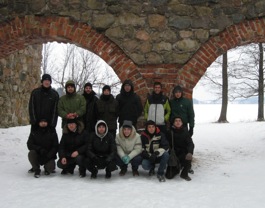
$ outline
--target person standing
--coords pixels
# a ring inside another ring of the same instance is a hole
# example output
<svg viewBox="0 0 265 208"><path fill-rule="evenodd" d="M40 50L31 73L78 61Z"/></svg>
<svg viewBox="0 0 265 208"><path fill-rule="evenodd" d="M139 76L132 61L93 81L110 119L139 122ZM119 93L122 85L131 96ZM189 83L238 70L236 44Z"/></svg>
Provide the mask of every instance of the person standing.
<svg viewBox="0 0 265 208"><path fill-rule="evenodd" d="M143 146L142 157L143 157L142 166L144 170L149 170L149 176L151 176L155 174L155 163L159 163L158 171L157 173L157 177L160 182L165 182L165 177L164 175L167 164L169 157L168 151L169 145L164 133L159 131L161 130L157 127L155 122L151 120L148 120L145 125L145 129L141 134L142 148Z"/></svg>
<svg viewBox="0 0 265 208"><path fill-rule="evenodd" d="M141 116L143 109L143 107L139 96L134 92L134 88L133 84L131 80L127 79L128 80L125 80L121 87L120 94L117 95L116 98L119 104L119 117L118 121L119 123L119 127L121 127L125 119L126 120L130 120L135 128L137 128L137 121L140 116Z"/></svg>
<svg viewBox="0 0 265 208"><path fill-rule="evenodd" d="M92 84L88 82L84 86L84 90L83 95L86 101L86 113L85 113L83 121L84 121L85 129L88 133L93 132L95 132L95 126L97 121L96 112L96 103L98 99L98 98L92 88Z"/></svg>
<svg viewBox="0 0 265 208"><path fill-rule="evenodd" d="M117 170L117 167L114 160L117 150L115 140L112 134L108 132L108 127L105 121L101 120L100 120L96 123L95 128L95 132L91 133L88 143L86 154L86 167L91 173L91 179L93 179L97 178L98 169L105 169L106 173L105 178L107 179L111 178L111 172Z"/></svg>
<svg viewBox="0 0 265 208"><path fill-rule="evenodd" d="M59 153L59 159L57 162L57 166L62 169L63 169L61 173L63 175L69 174L67 173L73 174L76 166L77 164L79 167L79 177L82 178L86 176L85 160L85 154L87 146L87 139L88 135L87 134L85 130L84 132L84 126L82 122L77 120L78 119L67 119L66 123L63 129L63 133L62 137L60 141L58 153Z"/></svg>
<svg viewBox="0 0 265 208"><path fill-rule="evenodd" d="M104 120L106 123L108 127L108 132L112 134L115 139L117 127L117 125L118 112L119 108L118 103L114 97L111 93L111 89L109 85L105 85L102 90L102 95L101 95L99 100L96 102L97 114L97 120Z"/></svg>
<svg viewBox="0 0 265 208"><path fill-rule="evenodd" d="M124 176L126 174L127 170L128 164L131 163L133 176L139 176L138 168L142 161L141 153L142 151L142 145L141 141L140 136L136 131L136 130L132 124L132 121L129 121L125 120L116 137L117 152L116 161L117 165L119 166L121 170L119 173L120 176Z"/></svg>
<svg viewBox="0 0 265 208"><path fill-rule="evenodd" d="M191 137L193 136L194 125L195 125L194 119L195 115L194 112L193 105L192 101L186 98L184 98L183 94L183 90L181 86L177 85L179 86L174 87L173 92L173 99L170 100L171 113L170 118L171 123L173 124L174 120L174 119L177 115L180 116L181 116L183 123L183 127L185 127L187 128L189 132Z"/></svg>
<svg viewBox="0 0 265 208"><path fill-rule="evenodd" d="M50 75L48 74L43 74L41 80L41 86L35 89L31 92L29 103L29 108L28 106L30 120L31 128L31 132L39 128L39 124L41 120L45 119L47 122L47 127L56 132L56 128L55 130L57 124L58 114L57 108L59 97L58 93L51 87L52 79Z"/></svg>
<svg viewBox="0 0 265 208"><path fill-rule="evenodd" d="M173 119L173 124L170 131L167 132L167 138L169 141L170 146L172 149L172 145L173 146L175 153L179 160L181 165L183 168L181 172L180 177L188 181L192 180L191 179L188 174L189 170L190 172L192 158L194 149L194 144L188 131L186 127L183 126L182 117L180 116L175 116ZM173 145L174 142L174 147Z"/></svg>
<svg viewBox="0 0 265 208"><path fill-rule="evenodd" d="M66 95L60 97L58 104L58 113L59 115L62 119L62 128L65 126L67 119L76 119L80 121L82 121L83 115L85 114L86 110L86 101L84 97L83 96L76 93L76 87L74 81L70 80L68 81L67 81L65 85Z"/></svg>
<svg viewBox="0 0 265 208"><path fill-rule="evenodd" d="M28 157L29 161L33 168L28 171L29 173L34 172L34 177L39 178L40 176L41 171L40 166L44 165L44 174L47 175L55 171L55 159L58 157L56 156L58 149L58 138L57 133L53 129L49 128L47 120L43 119L39 121L39 126L30 133L27 143L27 146L29 150Z"/></svg>
<svg viewBox="0 0 265 208"><path fill-rule="evenodd" d="M153 88L153 94L149 95L145 104L144 111L144 116L146 120L150 120L154 121L157 127L165 134L167 129L166 127L169 120L171 109L169 104L169 100L167 96L163 95L162 90L162 84L159 82L155 82Z"/></svg>

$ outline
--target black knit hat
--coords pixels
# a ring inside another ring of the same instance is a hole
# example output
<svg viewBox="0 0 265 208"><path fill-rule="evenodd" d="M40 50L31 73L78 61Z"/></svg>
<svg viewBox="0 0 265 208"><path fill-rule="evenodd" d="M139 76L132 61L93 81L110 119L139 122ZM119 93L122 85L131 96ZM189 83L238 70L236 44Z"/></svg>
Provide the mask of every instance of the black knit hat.
<svg viewBox="0 0 265 208"><path fill-rule="evenodd" d="M50 75L48 74L43 74L42 77L41 82L42 84L44 80L49 80L52 84L52 80Z"/></svg>
<svg viewBox="0 0 265 208"><path fill-rule="evenodd" d="M85 89L87 86L91 87L92 90L92 84L89 82L85 84L84 87Z"/></svg>
<svg viewBox="0 0 265 208"><path fill-rule="evenodd" d="M75 119L67 119L67 124L73 123L77 124L77 120Z"/></svg>
<svg viewBox="0 0 265 208"><path fill-rule="evenodd" d="M109 85L105 85L102 89L102 93L103 92L107 89L111 92L111 89Z"/></svg>

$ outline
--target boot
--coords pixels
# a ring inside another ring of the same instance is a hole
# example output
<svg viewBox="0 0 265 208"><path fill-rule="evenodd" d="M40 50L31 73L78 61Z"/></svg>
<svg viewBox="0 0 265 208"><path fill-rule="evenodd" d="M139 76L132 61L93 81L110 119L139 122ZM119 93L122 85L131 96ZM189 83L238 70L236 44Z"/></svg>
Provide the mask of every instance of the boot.
<svg viewBox="0 0 265 208"><path fill-rule="evenodd" d="M41 171L42 170L39 169L35 170L34 176L35 178L39 178L40 176Z"/></svg>
<svg viewBox="0 0 265 208"><path fill-rule="evenodd" d="M133 170L132 172L133 176L139 176L139 174L138 170Z"/></svg>
<svg viewBox="0 0 265 208"><path fill-rule="evenodd" d="M105 179L106 177L106 179L110 179L111 177L111 172L110 171L106 171Z"/></svg>

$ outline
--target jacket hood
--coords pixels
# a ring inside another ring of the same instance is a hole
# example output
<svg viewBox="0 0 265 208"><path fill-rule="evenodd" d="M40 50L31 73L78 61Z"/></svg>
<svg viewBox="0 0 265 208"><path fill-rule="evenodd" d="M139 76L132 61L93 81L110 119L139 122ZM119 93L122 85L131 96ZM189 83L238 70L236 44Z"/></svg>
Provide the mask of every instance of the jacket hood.
<svg viewBox="0 0 265 208"><path fill-rule="evenodd" d="M126 93L125 89L124 91L124 87L127 83L128 84L131 86L131 91L128 93L133 93L134 91L134 86L131 80L127 79L123 82L120 92L122 93Z"/></svg>
<svg viewBox="0 0 265 208"><path fill-rule="evenodd" d="M103 138L107 135L108 131L108 127L106 122L103 120L98 120L95 126L95 133L98 137ZM104 134L102 135L99 134L97 129L100 123L101 124L102 123L105 124L106 128L106 130Z"/></svg>
<svg viewBox="0 0 265 208"><path fill-rule="evenodd" d="M68 86L73 86L75 90L74 89L74 94L76 92L76 88L75 83L73 80L68 80L65 85L65 90L67 95L68 94L67 89Z"/></svg>

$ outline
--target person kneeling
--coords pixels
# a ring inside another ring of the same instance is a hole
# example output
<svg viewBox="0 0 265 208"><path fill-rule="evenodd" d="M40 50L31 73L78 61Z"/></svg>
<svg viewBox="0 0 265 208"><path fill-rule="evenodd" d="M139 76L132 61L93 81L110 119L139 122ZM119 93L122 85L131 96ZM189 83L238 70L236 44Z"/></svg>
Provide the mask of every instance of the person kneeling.
<svg viewBox="0 0 265 208"><path fill-rule="evenodd" d="M43 165L45 170L44 174L47 175L55 171L55 161L58 148L58 137L56 131L48 127L48 122L44 119L42 119L39 123L39 124L38 128L31 132L28 139L27 144L29 150L28 158L32 166L32 168L28 171L29 173L34 172L34 177L39 178L41 173L40 166Z"/></svg>
<svg viewBox="0 0 265 208"><path fill-rule="evenodd" d="M117 150L114 138L110 132L108 132L108 127L105 121L101 120L100 120L96 123L95 128L95 132L91 133L88 143L86 154L87 158L86 159L86 167L91 173L91 179L93 179L97 178L98 169L105 169L106 173L105 178L107 179L111 178L111 172L117 170L117 167L114 161L115 153L116 155Z"/></svg>
<svg viewBox="0 0 265 208"><path fill-rule="evenodd" d="M142 166L144 170L149 170L149 176L151 176L155 174L155 164L159 162L158 173L157 171L157 176L160 182L165 182L165 178L164 175L167 164L169 157L168 150L169 146L168 142L165 137L165 136L156 125L154 121L150 120L146 122L145 129L142 133L141 136L142 145L143 149L142 156L143 157Z"/></svg>

